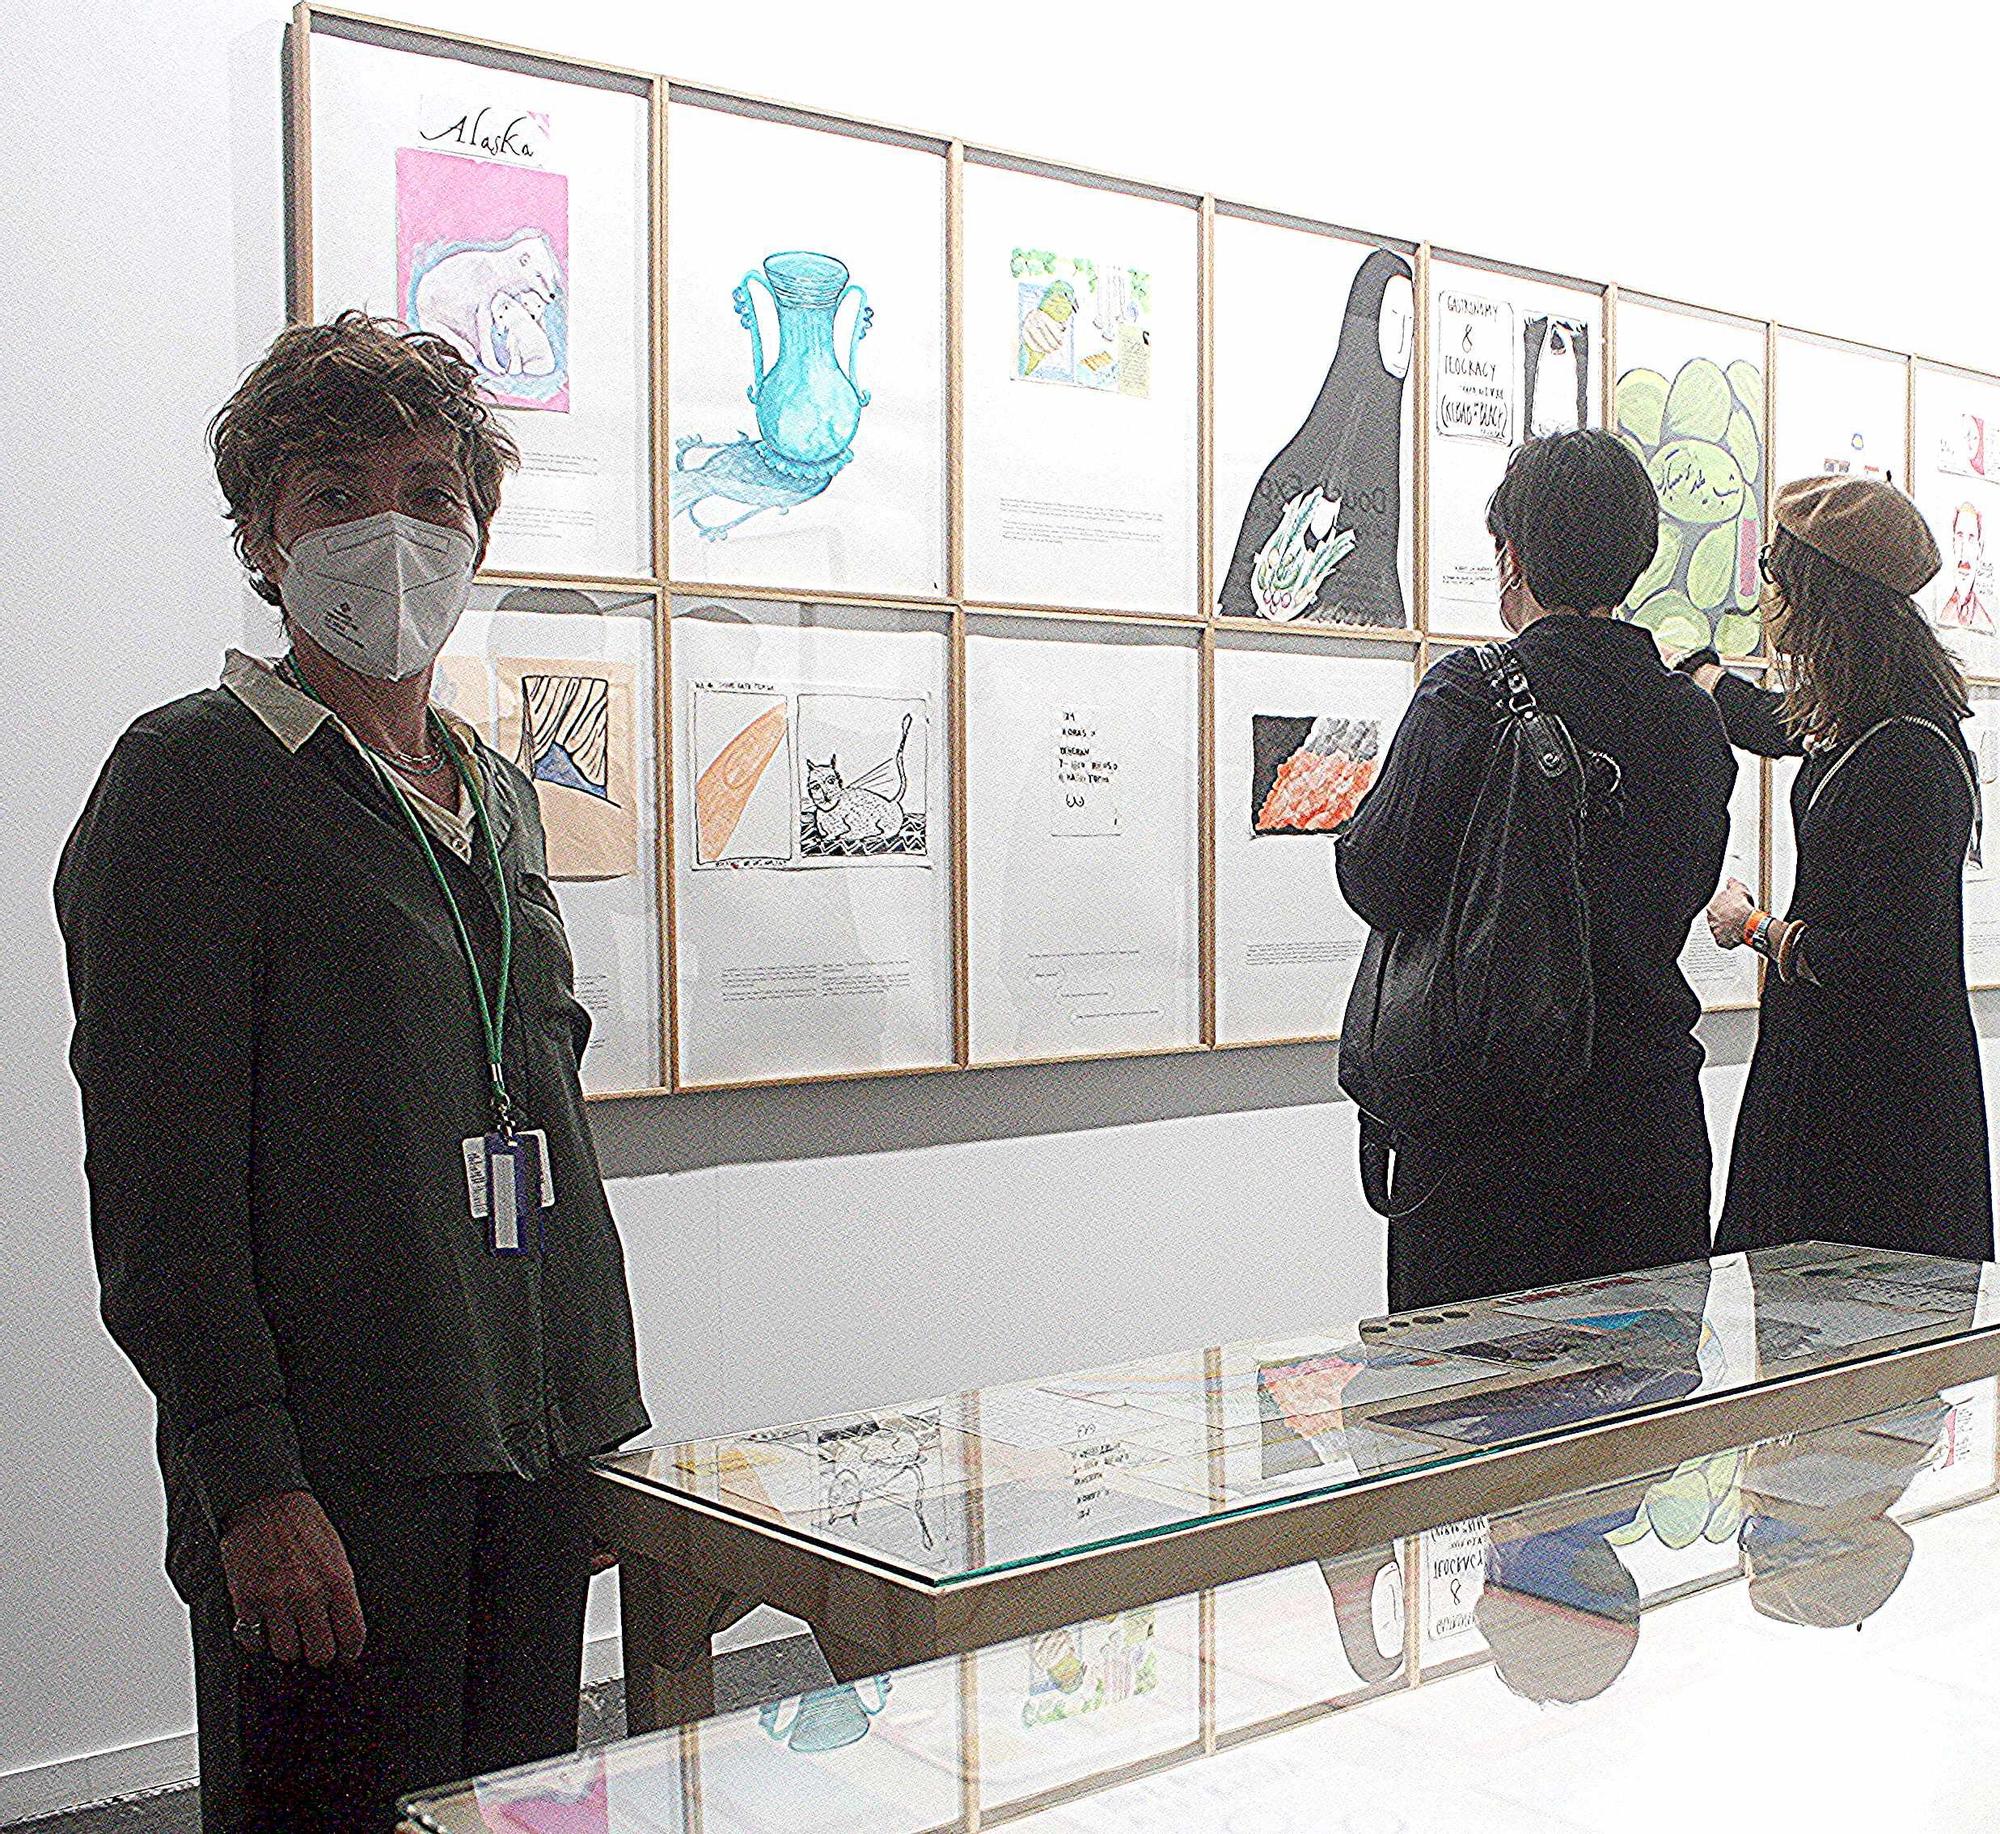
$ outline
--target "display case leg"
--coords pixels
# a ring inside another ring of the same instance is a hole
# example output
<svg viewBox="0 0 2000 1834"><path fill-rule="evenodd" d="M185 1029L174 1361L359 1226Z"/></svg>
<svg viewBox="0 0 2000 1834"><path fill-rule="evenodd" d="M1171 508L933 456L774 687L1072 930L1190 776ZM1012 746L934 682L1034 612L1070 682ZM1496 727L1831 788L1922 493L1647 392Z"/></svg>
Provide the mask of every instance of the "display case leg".
<svg viewBox="0 0 2000 1834"><path fill-rule="evenodd" d="M751 1611L757 1601L709 1587L695 1587L663 1565L627 1551L620 1558L620 1600L627 1736L692 1723L715 1712L712 1637Z"/></svg>

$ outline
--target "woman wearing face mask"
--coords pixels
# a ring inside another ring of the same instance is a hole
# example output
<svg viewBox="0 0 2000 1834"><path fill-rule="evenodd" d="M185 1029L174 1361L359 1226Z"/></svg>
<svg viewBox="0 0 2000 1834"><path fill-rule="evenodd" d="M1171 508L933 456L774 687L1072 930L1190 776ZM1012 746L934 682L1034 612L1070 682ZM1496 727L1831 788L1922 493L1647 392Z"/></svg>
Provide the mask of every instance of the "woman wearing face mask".
<svg viewBox="0 0 2000 1834"><path fill-rule="evenodd" d="M1680 949L1721 874L1735 765L1715 709L1663 666L1649 633L1613 615L1657 549L1659 502L1642 466L1614 436L1575 430L1530 441L1515 451L1487 512L1502 583L1501 612L1540 706L1560 716L1582 754L1600 754L1582 871L1588 898L1596 1020L1591 1064L1580 1081L1542 1112L1460 1133L1401 1142L1390 1192L1389 1293L1393 1311L1707 1255L1711 1159L1699 1086L1698 1001L1678 967ZM1374 786L1336 845L1339 883L1348 902L1374 929L1420 931L1440 921L1493 742L1492 700L1473 652L1447 654L1421 684Z"/></svg>
<svg viewBox="0 0 2000 1834"><path fill-rule="evenodd" d="M589 1546L581 1461L644 1427L622 1258L584 1116L577 1063L585 1040L531 783L428 699L434 662L463 608L515 449L444 342L354 313L282 334L212 423L216 470L254 590L282 608L286 652L270 663L232 652L219 685L142 715L119 741L64 852L56 888L77 1016L73 1061L83 1094L93 1233L106 1323L157 1398L170 1571L192 1612L205 1828L390 1829L396 1793L573 1747Z"/></svg>
<svg viewBox="0 0 2000 1834"><path fill-rule="evenodd" d="M1979 1259L1991 1259L1994 1239L1986 1122L1977 1040L1964 976L1962 870L1980 835L1976 767L1958 732L1969 711L1963 679L1912 600L1940 568L1938 547L1918 511L1895 487L1873 480L1820 477L1788 484L1777 493L1775 544L1765 553L1766 632L1789 680L1782 695L1725 672L1712 651L1683 658L1679 666L1715 695L1734 743L1757 754L1803 758L1791 796L1798 855L1794 893L1782 915L1757 909L1749 889L1733 879L1712 902L1708 918L1718 944L1754 947L1767 961L1757 1044L1740 1112L1718 1249L1727 1252L1808 1238Z"/></svg>

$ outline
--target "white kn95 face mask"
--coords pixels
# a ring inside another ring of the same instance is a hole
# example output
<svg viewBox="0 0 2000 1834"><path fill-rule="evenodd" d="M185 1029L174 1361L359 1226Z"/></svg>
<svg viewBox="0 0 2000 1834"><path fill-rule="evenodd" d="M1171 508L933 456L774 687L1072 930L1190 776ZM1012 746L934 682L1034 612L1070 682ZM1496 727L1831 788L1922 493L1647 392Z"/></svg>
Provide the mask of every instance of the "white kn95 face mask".
<svg viewBox="0 0 2000 1834"><path fill-rule="evenodd" d="M417 674L435 660L467 604L476 557L473 541L461 531L391 511L304 534L284 555L287 565L279 590L286 614L329 655L359 673L377 680L401 681Z"/></svg>

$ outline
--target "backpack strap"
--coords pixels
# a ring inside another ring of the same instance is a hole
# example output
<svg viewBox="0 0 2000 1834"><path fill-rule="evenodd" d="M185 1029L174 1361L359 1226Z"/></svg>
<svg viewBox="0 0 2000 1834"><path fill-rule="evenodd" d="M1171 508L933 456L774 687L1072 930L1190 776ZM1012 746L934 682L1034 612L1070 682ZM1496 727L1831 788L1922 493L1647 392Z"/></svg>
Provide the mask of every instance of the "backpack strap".
<svg viewBox="0 0 2000 1834"><path fill-rule="evenodd" d="M1876 723L1845 749L1814 788L1803 814L1809 816L1833 780L1855 754L1871 739L1890 726L1907 723L1929 730L1946 744L1966 784L1973 803L1973 829L1968 852L1973 865L1983 864L1983 799L1976 776L1967 762L1963 746L1934 721L1919 715L1896 715Z"/></svg>

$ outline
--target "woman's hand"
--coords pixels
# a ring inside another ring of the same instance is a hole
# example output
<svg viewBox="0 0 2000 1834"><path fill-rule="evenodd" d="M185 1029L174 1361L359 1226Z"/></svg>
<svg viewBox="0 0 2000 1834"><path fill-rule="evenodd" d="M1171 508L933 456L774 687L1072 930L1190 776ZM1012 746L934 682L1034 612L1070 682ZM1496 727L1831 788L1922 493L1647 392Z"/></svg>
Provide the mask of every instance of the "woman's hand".
<svg viewBox="0 0 2000 1834"><path fill-rule="evenodd" d="M312 1493L294 1489L253 1500L233 1513L221 1538L222 1561L241 1642L253 1647L260 1638L280 1662L303 1660L315 1668L360 1655L366 1630L351 1568L339 1535Z"/></svg>
<svg viewBox="0 0 2000 1834"><path fill-rule="evenodd" d="M1756 907L1749 889L1741 880L1731 877L1708 905L1707 916L1712 935L1718 947L1728 949L1742 945L1745 925Z"/></svg>

